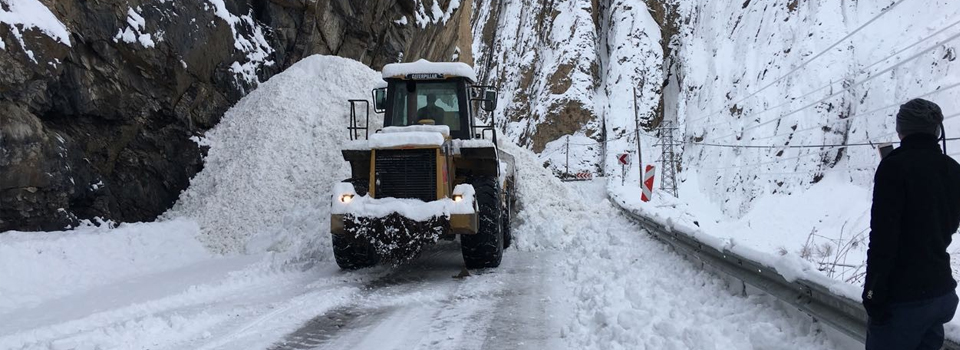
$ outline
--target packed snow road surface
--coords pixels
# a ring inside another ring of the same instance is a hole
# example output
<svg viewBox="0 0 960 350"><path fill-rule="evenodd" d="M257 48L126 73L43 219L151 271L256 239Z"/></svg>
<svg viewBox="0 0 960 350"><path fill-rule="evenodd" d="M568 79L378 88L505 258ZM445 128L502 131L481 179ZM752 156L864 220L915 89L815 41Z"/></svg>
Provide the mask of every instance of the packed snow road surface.
<svg viewBox="0 0 960 350"><path fill-rule="evenodd" d="M562 346L556 312L562 310L551 287L560 283L559 278L545 267L547 263L558 259L555 254L547 253L516 254L505 258L500 268L494 270L476 271L469 277L461 277L463 263L457 243L446 243L429 250L422 258L408 265L402 266L366 284L352 302L314 318L276 344L270 349L495 349L554 349Z"/></svg>

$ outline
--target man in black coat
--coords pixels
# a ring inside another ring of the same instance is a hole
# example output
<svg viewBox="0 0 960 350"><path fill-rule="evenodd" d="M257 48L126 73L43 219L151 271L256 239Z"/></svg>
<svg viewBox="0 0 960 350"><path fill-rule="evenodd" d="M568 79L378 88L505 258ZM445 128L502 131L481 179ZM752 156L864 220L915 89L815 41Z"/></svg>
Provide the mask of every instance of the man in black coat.
<svg viewBox="0 0 960 350"><path fill-rule="evenodd" d="M940 349L944 340L943 324L953 319L958 302L947 248L960 225L960 164L942 152L938 140L942 133L943 116L939 107L930 101L914 99L901 106L897 116L897 129L902 145L882 160L876 172L866 277L862 301L869 316L868 332L866 346L868 350L889 349L893 350Z"/></svg>

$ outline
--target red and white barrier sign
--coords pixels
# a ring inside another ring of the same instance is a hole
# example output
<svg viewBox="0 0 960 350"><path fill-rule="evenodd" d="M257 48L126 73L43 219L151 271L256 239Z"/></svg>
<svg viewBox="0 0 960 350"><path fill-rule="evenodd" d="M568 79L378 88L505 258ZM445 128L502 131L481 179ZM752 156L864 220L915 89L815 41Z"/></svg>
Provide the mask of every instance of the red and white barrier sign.
<svg viewBox="0 0 960 350"><path fill-rule="evenodd" d="M626 166L630 165L630 154L626 153L622 154L620 154L616 157L621 165Z"/></svg>
<svg viewBox="0 0 960 350"><path fill-rule="evenodd" d="M588 172L582 172L576 174L575 177L580 180L588 180L592 179L592 173Z"/></svg>
<svg viewBox="0 0 960 350"><path fill-rule="evenodd" d="M641 199L643 202L647 202L651 201L654 182L654 172L655 167L652 165L647 165L646 169L644 173L642 184L642 194Z"/></svg>

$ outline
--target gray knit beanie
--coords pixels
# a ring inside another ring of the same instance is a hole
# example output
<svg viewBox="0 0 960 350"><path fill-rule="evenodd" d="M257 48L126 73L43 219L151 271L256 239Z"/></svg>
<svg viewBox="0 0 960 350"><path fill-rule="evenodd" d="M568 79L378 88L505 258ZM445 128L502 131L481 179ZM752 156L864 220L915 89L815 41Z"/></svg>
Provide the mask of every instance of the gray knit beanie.
<svg viewBox="0 0 960 350"><path fill-rule="evenodd" d="M916 133L927 133L936 136L940 136L940 126L944 119L941 109L938 105L927 100L917 98L909 101L901 106L897 114L896 123L896 131L903 136L907 136Z"/></svg>

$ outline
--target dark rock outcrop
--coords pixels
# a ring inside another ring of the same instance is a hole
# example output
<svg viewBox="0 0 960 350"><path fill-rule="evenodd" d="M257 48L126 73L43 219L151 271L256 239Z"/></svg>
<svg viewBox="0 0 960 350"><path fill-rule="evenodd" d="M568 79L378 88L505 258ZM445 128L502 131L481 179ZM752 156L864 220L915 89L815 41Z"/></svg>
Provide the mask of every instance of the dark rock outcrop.
<svg viewBox="0 0 960 350"><path fill-rule="evenodd" d="M354 58L376 69L390 62L426 59L445 62L459 55L460 60L472 63L470 25L471 0L463 1L446 22L428 15L421 28L415 18L434 1L393 0L298 0L122 1L40 0L70 31L70 45L55 40L38 29L0 23L0 72L0 187L0 230L57 230L93 216L123 222L152 220L172 205L191 178L202 168L203 149L194 140L216 124L229 107L264 80L306 56L319 53ZM451 0L436 0L446 10Z"/></svg>

